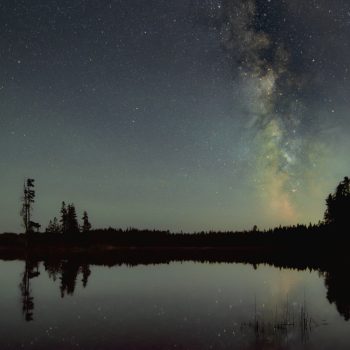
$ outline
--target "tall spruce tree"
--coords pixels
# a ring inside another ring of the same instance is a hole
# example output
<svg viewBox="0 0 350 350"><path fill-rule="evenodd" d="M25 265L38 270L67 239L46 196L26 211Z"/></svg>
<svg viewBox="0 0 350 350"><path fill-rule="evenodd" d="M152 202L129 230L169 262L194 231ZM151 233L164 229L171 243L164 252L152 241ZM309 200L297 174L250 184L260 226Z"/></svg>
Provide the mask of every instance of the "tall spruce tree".
<svg viewBox="0 0 350 350"><path fill-rule="evenodd" d="M83 232L85 233L90 231L91 227L91 222L90 224L88 216L87 211L84 211L82 219L83 220L82 231Z"/></svg>
<svg viewBox="0 0 350 350"><path fill-rule="evenodd" d="M350 179L346 176L338 185L334 193L329 195L326 200L326 204L327 208L324 215L324 220L326 224L333 224L344 227L349 226L350 220L349 221L350 213Z"/></svg>
<svg viewBox="0 0 350 350"><path fill-rule="evenodd" d="M67 207L67 233L73 234L81 232L79 230L79 226L77 218L77 216L74 204L69 204Z"/></svg>
<svg viewBox="0 0 350 350"><path fill-rule="evenodd" d="M68 220L67 214L67 210L65 202L63 201L62 203L60 212L61 216L60 220L61 226L61 231L63 234L67 233L67 218Z"/></svg>
<svg viewBox="0 0 350 350"><path fill-rule="evenodd" d="M29 233L33 231L33 226L40 226L39 224L35 223L31 220L32 214L32 207L34 203L35 194L34 185L34 179L32 179L28 178L24 183L23 191L23 195L21 213L22 218L24 227L26 233Z"/></svg>

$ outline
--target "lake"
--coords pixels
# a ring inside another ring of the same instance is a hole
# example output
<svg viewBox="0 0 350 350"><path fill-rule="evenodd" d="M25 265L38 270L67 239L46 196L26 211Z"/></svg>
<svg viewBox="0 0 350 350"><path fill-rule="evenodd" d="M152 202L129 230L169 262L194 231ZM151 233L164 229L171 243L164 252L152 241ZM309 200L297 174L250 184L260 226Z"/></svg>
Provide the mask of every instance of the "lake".
<svg viewBox="0 0 350 350"><path fill-rule="evenodd" d="M282 269L266 265L253 266L248 264L218 263L174 262L167 264L130 266L126 265L100 266L65 260L52 262L14 261L0 261L1 290L0 313L0 349L11 349L208 349L350 349L349 297L347 277L336 273L330 274L307 270Z"/></svg>

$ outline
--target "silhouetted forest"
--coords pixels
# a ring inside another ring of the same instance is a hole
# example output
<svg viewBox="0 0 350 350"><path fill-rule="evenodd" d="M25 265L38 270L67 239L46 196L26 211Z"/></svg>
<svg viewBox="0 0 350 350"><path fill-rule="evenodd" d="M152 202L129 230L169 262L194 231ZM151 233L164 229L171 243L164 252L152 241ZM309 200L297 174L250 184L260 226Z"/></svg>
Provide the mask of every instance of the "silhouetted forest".
<svg viewBox="0 0 350 350"><path fill-rule="evenodd" d="M278 227L273 229L260 231L255 225L252 230L241 232L201 232L194 234L178 233L172 235L169 231L149 230L141 230L132 228L125 230L111 228L105 229L92 229L87 212L83 211L82 222L80 226L74 203L66 204L63 200L59 214L59 218L55 217L51 220L45 230L45 234L39 232L41 225L32 220L33 207L36 195L34 187L34 179L27 179L24 184L21 214L25 231L25 235L14 236L9 234L0 236L0 246L14 245L21 246L46 244L59 246L63 244L74 245L78 244L84 247L88 246L109 244L115 246L196 246L201 247L208 246L212 247L225 246L265 246L285 244L301 244L305 245L341 243L348 236L341 234L349 227L350 201L350 179L346 176L338 185L333 193L326 198L326 208L323 220L316 224L289 226L291 227Z"/></svg>
<svg viewBox="0 0 350 350"><path fill-rule="evenodd" d="M331 225L320 224L308 226L301 225L286 227L279 227L274 229L262 231L257 230L238 232L215 232L181 233L174 234L167 231L130 229L124 230L111 228L105 229L95 229L84 233L80 232L74 234L70 232L66 234L58 233L48 233L16 234L7 233L0 235L0 256L4 250L12 249L21 250L25 249L38 250L45 248L61 250L66 249L75 249L79 248L83 250L97 249L113 249L123 247L196 247L200 248L211 247L240 247L269 248L284 246L298 246L298 249L313 249L337 247L341 249L349 239L346 229Z"/></svg>
<svg viewBox="0 0 350 350"><path fill-rule="evenodd" d="M0 235L0 247L37 245L44 244L52 245L73 244L78 244L83 247L92 245L107 244L122 246L194 246L202 247L207 246L215 247L222 246L253 246L264 246L284 244L324 244L341 243L348 236L341 234L350 226L348 217L350 213L350 179L346 176L338 185L333 193L326 198L326 208L323 221L320 221L316 224L289 226L260 231L255 224L251 231L235 232L231 231L227 232L201 232L194 234L179 233L173 234L168 231L150 230L142 230L131 228L124 230L112 228L102 229L93 229L86 211L83 211L82 224L79 225L76 209L73 203L67 204L63 201L61 205L59 220L55 217L49 221L44 234L39 232L41 225L31 219L36 195L34 187L34 179L27 179L24 184L21 213L25 235L17 235L6 234Z"/></svg>
<svg viewBox="0 0 350 350"><path fill-rule="evenodd" d="M23 312L27 321L33 320L34 299L31 294L30 281L39 275L39 262L43 261L45 269L51 278L60 280L60 291L62 296L73 294L79 277L84 288L88 283L91 264L111 266L124 264L128 265L169 263L173 261L187 261L233 263L245 263L254 265L267 264L283 268L318 270L323 275L328 292L327 297L330 302L335 304L339 312L346 320L350 320L350 286L347 277L350 265L350 260L348 256L350 200L350 180L346 176L336 188L334 193L327 196L324 220L316 224L289 226L260 231L256 226L250 231L228 232L172 233L168 231L131 229L124 230L112 228L102 229L93 229L85 210L82 217L82 225L79 225L74 204L62 202L59 219L55 218L50 221L45 233L39 232L40 225L32 220L32 207L35 196L34 179L28 179L25 183L22 209L21 213L25 232L21 234L5 233L0 236L0 259L25 259L25 268L20 285L22 300Z"/></svg>
<svg viewBox="0 0 350 350"><path fill-rule="evenodd" d="M25 230L25 234L0 234L0 257L6 257L10 256L24 258L28 254L45 258L49 255L63 256L66 254L85 255L89 256L103 252L113 253L119 256L128 248L157 249L170 254L176 252L175 259L189 258L182 249L188 249L196 260L196 250L201 257L204 249L213 254L221 254L226 260L228 256L236 259L238 254L265 256L267 251L276 260L276 252L294 252L299 260L301 256L317 262L322 260L329 262L327 258L335 253L341 256L347 254L348 234L348 212L350 213L350 179L346 176L338 185L333 193L327 197L324 220L316 224L289 226L260 231L255 225L251 231L235 232L226 232L170 233L169 231L129 229L125 230L112 228L102 229L93 229L86 211L82 214L82 225L79 225L78 218L74 204L62 202L59 218L55 217L50 222L44 233L40 232L34 232L34 227L39 231L40 225L32 220L32 215L35 196L34 179L27 179L24 184L21 216Z"/></svg>

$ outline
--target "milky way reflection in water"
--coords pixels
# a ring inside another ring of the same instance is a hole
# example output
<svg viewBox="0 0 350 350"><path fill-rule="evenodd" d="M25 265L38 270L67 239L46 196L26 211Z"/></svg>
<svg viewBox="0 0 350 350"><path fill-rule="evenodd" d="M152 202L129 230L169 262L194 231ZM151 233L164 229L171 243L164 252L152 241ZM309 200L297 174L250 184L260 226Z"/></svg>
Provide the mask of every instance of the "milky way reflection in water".
<svg viewBox="0 0 350 350"><path fill-rule="evenodd" d="M63 260L39 262L27 261L0 261L0 273L2 277L0 335L2 349L17 349L22 347L36 349L68 349L72 348L95 349L224 349L228 348L247 349L293 348L322 349L333 347L340 349L348 349L350 345L349 299L350 293L345 273L291 270L260 265L256 266L237 264L209 264L189 262L153 265L135 265L98 266L71 260Z"/></svg>

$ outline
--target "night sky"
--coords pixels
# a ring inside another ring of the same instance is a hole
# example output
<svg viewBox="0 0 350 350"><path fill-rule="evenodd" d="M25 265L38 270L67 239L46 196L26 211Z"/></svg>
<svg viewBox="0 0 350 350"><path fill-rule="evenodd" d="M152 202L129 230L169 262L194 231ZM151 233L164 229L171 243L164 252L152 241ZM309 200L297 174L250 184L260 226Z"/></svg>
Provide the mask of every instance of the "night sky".
<svg viewBox="0 0 350 350"><path fill-rule="evenodd" d="M350 175L350 2L345 0L41 0L2 0L0 4L0 180L0 231L21 231L20 203L23 180L28 177L35 178L37 195L33 219L46 227L49 220L58 215L62 200L75 203L80 218L84 209L88 211L93 227L136 227L191 231L206 230L250 229L256 224L261 228L286 224L316 222L323 217L324 199L344 176Z"/></svg>

